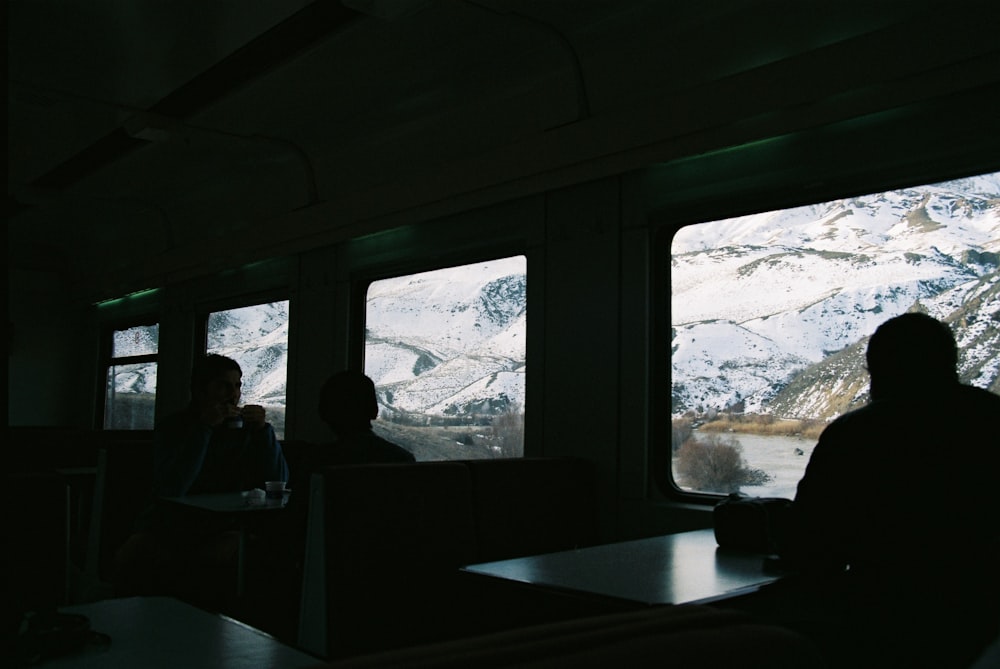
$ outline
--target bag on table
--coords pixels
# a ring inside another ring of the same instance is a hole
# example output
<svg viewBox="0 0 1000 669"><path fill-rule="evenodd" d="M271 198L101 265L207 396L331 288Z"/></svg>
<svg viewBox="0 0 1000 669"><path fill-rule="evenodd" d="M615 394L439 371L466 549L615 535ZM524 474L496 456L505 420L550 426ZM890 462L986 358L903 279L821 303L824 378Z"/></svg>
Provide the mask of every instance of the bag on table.
<svg viewBox="0 0 1000 669"><path fill-rule="evenodd" d="M719 547L743 550L765 554L775 554L779 552L782 537L790 517L792 500L785 498L753 497L740 493L732 493L716 504L713 510L713 520L715 537Z"/></svg>

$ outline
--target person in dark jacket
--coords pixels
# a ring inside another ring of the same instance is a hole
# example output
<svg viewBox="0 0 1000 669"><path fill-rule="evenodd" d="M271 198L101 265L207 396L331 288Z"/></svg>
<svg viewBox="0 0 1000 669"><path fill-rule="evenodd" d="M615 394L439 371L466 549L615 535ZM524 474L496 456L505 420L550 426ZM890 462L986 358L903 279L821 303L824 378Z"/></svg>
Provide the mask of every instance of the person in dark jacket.
<svg viewBox="0 0 1000 669"><path fill-rule="evenodd" d="M323 467L341 465L415 462L415 456L409 451L376 435L370 423L378 416L378 405L374 382L361 372L347 370L330 375L321 389L317 409L318 415L331 429L333 441L325 443L299 443L298 465L294 474L290 506L304 514L304 503L310 475Z"/></svg>
<svg viewBox="0 0 1000 669"><path fill-rule="evenodd" d="M242 384L242 370L234 360L220 355L209 355L197 361L193 371L191 383L191 403L186 409L163 420L154 431L154 494L163 498L210 492L234 492L264 487L264 481L287 481L289 473L281 448L271 425L267 422L264 408L258 405L239 406Z"/></svg>
<svg viewBox="0 0 1000 669"><path fill-rule="evenodd" d="M408 450L381 438L372 431L371 422L379 413L374 382L364 374L354 371L342 371L329 377L321 389L317 409L319 415L332 431L333 441L325 443L296 442L291 495L280 525L268 544L277 548L260 563L250 565L249 576L259 587L270 588L273 593L269 609L276 623L267 627L285 630L284 634L292 634L297 627L304 562L305 539L310 505L310 476L328 466L379 464L405 464L415 462L415 457Z"/></svg>
<svg viewBox="0 0 1000 669"><path fill-rule="evenodd" d="M239 534L210 522L206 524L170 512L159 499L206 493L238 492L263 487L266 481L288 481L289 470L280 445L261 405L240 406L243 373L236 361L220 355L207 355L197 360L192 371L190 405L160 422L154 431L152 502L136 523L136 531L115 554L115 591L120 596L136 594L172 594L214 609L228 593L227 584L236 582L231 573L235 568L240 543Z"/></svg>
<svg viewBox="0 0 1000 669"><path fill-rule="evenodd" d="M865 354L870 380L870 403L833 421L821 435L796 492L788 534L782 539L782 560L798 574L763 595L777 617L793 625L803 625L825 645L838 666L965 667L1000 633L1000 592L997 567L1000 558L1000 395L958 382L956 344L949 326L922 313L907 313L884 322L871 337Z"/></svg>
<svg viewBox="0 0 1000 669"><path fill-rule="evenodd" d="M328 448L330 460L340 463L414 462L415 458L409 451L378 436L372 431L371 423L378 415L377 398L373 381L361 372L343 371L330 376L321 390L317 412L332 430L335 440Z"/></svg>

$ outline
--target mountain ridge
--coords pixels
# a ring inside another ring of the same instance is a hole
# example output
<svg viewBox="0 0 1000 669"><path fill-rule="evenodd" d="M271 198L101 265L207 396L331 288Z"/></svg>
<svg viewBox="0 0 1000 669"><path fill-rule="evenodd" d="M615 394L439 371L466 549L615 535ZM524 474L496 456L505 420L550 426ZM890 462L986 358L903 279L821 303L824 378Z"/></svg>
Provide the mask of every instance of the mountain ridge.
<svg viewBox="0 0 1000 669"><path fill-rule="evenodd" d="M677 232L672 250L672 415L733 409L806 419L831 418L867 401L867 380L863 366L863 346L879 323L906 311L921 310L953 326L959 348L962 380L996 391L998 378L1000 300L997 296L1000 236L1000 173L973 178L688 226Z"/></svg>

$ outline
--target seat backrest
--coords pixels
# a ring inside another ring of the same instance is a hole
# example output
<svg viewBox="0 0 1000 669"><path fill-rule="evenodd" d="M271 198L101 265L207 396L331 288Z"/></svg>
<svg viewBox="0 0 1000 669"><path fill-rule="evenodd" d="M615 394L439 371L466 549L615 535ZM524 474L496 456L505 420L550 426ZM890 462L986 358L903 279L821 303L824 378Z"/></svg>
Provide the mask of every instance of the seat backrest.
<svg viewBox="0 0 1000 669"><path fill-rule="evenodd" d="M314 457L314 453L317 448L315 444L302 440L281 440L281 446L289 471L290 477L287 485L295 492L301 492L304 496L309 483L308 476L308 469Z"/></svg>
<svg viewBox="0 0 1000 669"><path fill-rule="evenodd" d="M474 509L477 531L478 563L565 550L596 544L599 540L595 473L592 463L579 458L553 457L463 461L471 473L474 498Z"/></svg>
<svg viewBox="0 0 1000 669"><path fill-rule="evenodd" d="M141 433L130 436L117 434L108 436L99 454L86 561L85 579L91 587L100 582L111 583L114 557L116 551L134 531L135 521L151 502L153 455L153 443L150 434Z"/></svg>
<svg viewBox="0 0 1000 669"><path fill-rule="evenodd" d="M3 505L2 520L5 539L4 585L2 601L4 631L16 630L24 614L33 611L53 611L58 606L66 603L66 483L64 478L53 472L9 473L4 479L7 502Z"/></svg>
<svg viewBox="0 0 1000 669"><path fill-rule="evenodd" d="M459 567L474 561L476 555L471 483L468 467L458 463L427 462L419 463L340 466L324 468L312 478L305 582L303 586L303 600L315 596L317 564L324 565L322 579L324 613L302 607L302 630L306 637L317 620L325 620L325 640L318 640L314 626L311 639L300 640L308 650L333 657L433 640L456 630L444 619L465 616L457 582ZM318 523L322 524L321 547L319 541Z"/></svg>

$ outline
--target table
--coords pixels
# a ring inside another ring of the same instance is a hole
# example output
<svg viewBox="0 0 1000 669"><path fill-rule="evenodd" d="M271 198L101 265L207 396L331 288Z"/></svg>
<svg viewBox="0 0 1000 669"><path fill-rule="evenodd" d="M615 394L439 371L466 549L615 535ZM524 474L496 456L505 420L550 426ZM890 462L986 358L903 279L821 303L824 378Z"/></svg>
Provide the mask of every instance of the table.
<svg viewBox="0 0 1000 669"><path fill-rule="evenodd" d="M706 603L748 593L779 579L783 574L771 567L763 555L718 548L712 528L687 532L527 557L470 565L463 568L462 572L540 587L613 598L648 605Z"/></svg>
<svg viewBox="0 0 1000 669"><path fill-rule="evenodd" d="M286 505L291 491L287 491L281 504L250 504L247 497L242 492L220 493L207 493L175 497L166 497L160 498L163 502L188 508L217 513L237 514L281 511Z"/></svg>
<svg viewBox="0 0 1000 669"><path fill-rule="evenodd" d="M224 493L208 493L176 497L160 497L161 502L184 510L215 514L233 521L239 534L239 540L237 560L237 596L242 597L245 591L246 536L248 527L254 518L262 514L272 514L282 511L290 498L287 490L280 504L249 504L246 496L242 492Z"/></svg>
<svg viewBox="0 0 1000 669"><path fill-rule="evenodd" d="M107 646L91 645L78 652L44 662L45 669L83 669L111 667L161 669L219 669L255 667L280 668L316 667L322 664L321 659L287 645L260 631L224 616L209 613L170 597L134 597L108 600L61 608L59 612L81 614L88 617L92 630L109 636L112 642Z"/></svg>

